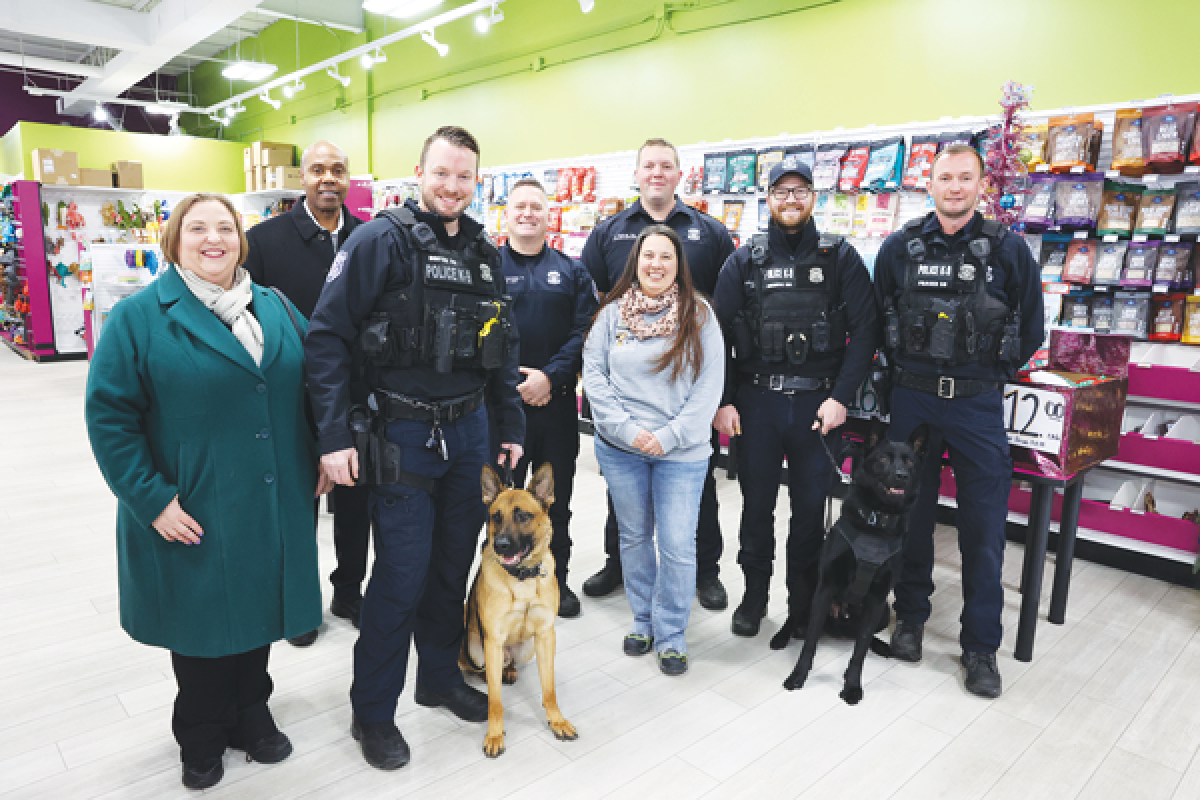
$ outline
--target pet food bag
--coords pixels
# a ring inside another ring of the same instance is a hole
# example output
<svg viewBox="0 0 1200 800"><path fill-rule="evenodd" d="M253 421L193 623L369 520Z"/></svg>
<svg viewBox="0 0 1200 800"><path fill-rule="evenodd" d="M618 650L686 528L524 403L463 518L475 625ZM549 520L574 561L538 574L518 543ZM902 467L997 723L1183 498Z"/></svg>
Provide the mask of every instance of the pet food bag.
<svg viewBox="0 0 1200 800"><path fill-rule="evenodd" d="M932 162L938 151L939 133L920 136L913 136L902 179L902 188L912 190L924 190L928 187Z"/></svg>
<svg viewBox="0 0 1200 800"><path fill-rule="evenodd" d="M1167 341L1179 341L1182 335L1185 312L1185 295L1178 293L1154 294L1151 299L1150 323L1148 336L1150 340Z"/></svg>
<svg viewBox="0 0 1200 800"><path fill-rule="evenodd" d="M1075 328L1089 328L1091 312L1089 298L1085 295L1069 294L1063 298L1060 322L1063 326Z"/></svg>
<svg viewBox="0 0 1200 800"><path fill-rule="evenodd" d="M1041 266L1041 278L1043 282L1061 282L1063 271L1065 267L1069 243L1065 241L1043 241L1043 260Z"/></svg>
<svg viewBox="0 0 1200 800"><path fill-rule="evenodd" d="M735 151L728 154L728 165L727 192L732 193L745 193L754 191L756 184L756 176L757 154L754 150Z"/></svg>
<svg viewBox="0 0 1200 800"><path fill-rule="evenodd" d="M903 163L903 136L872 142L866 170L861 184L863 188L878 191L897 188L901 177L901 170Z"/></svg>
<svg viewBox="0 0 1200 800"><path fill-rule="evenodd" d="M789 147L785 150L783 162L788 168L793 168L803 164L808 166L810 170L814 168L815 162L815 148L813 144L806 144Z"/></svg>
<svg viewBox="0 0 1200 800"><path fill-rule="evenodd" d="M1191 263L1194 245L1190 242L1164 242L1160 248L1153 280L1155 287L1164 287L1172 289L1181 289L1191 285Z"/></svg>
<svg viewBox="0 0 1200 800"><path fill-rule="evenodd" d="M1147 108L1142 111L1143 121L1142 130L1146 166L1155 172L1163 174L1173 174L1182 172L1190 144L1197 110L1197 102L1175 103Z"/></svg>
<svg viewBox="0 0 1200 800"><path fill-rule="evenodd" d="M813 167L814 189L818 191L833 191L838 184L841 168L842 157L846 154L848 147L845 143L826 143L818 146L815 155L815 161Z"/></svg>
<svg viewBox="0 0 1200 800"><path fill-rule="evenodd" d="M847 193L858 192L867 168L870 152L870 145L864 141L850 144L843 158L837 186L839 191Z"/></svg>
<svg viewBox="0 0 1200 800"><path fill-rule="evenodd" d="M1156 269L1160 246L1158 242L1134 242L1129 247L1126 259L1126 263L1120 282L1123 287L1139 288L1151 286Z"/></svg>
<svg viewBox="0 0 1200 800"><path fill-rule="evenodd" d="M1125 240L1113 243L1100 243L1097 248L1097 252L1093 271L1092 282L1097 285L1118 285L1125 265L1129 243Z"/></svg>
<svg viewBox="0 0 1200 800"><path fill-rule="evenodd" d="M728 155L724 153L712 153L704 155L705 174L703 191L707 194L721 194L727 191L727 175Z"/></svg>
<svg viewBox="0 0 1200 800"><path fill-rule="evenodd" d="M1161 235L1168 233L1173 213L1176 196L1176 190L1172 187L1148 189L1144 191L1141 197L1136 218L1134 234Z"/></svg>
<svg viewBox="0 0 1200 800"><path fill-rule="evenodd" d="M1114 126L1112 148L1112 169L1120 170L1123 175L1136 176L1144 174L1146 166L1144 156L1142 128L1143 122L1141 109L1133 108L1117 110Z"/></svg>
<svg viewBox="0 0 1200 800"><path fill-rule="evenodd" d="M1048 123L1047 160L1052 170L1059 172L1067 172L1074 168L1086 168L1090 166L1092 147L1091 141L1094 130L1094 115L1090 113L1051 117Z"/></svg>
<svg viewBox="0 0 1200 800"><path fill-rule="evenodd" d="M1144 341L1147 337L1150 310L1150 295L1146 293L1134 292L1116 292L1114 300L1114 311L1112 333L1128 335Z"/></svg>
<svg viewBox="0 0 1200 800"><path fill-rule="evenodd" d="M1101 236L1109 235L1128 236L1132 233L1136 218L1136 214L1142 188L1141 186L1105 180L1100 212L1097 219L1097 234Z"/></svg>
<svg viewBox="0 0 1200 800"><path fill-rule="evenodd" d="M1097 242L1089 239L1073 239L1068 246L1062 276L1064 282L1079 284L1089 284L1092 280L1097 252Z"/></svg>
<svg viewBox="0 0 1200 800"><path fill-rule="evenodd" d="M758 189L765 193L769 188L768 184L770 171L776 164L781 163L784 159L785 153L783 148L768 148L759 151L757 158L757 177Z"/></svg>
<svg viewBox="0 0 1200 800"><path fill-rule="evenodd" d="M1200 234L1200 182L1188 181L1181 181L1175 184L1176 196L1174 218L1172 229L1174 233L1191 235Z"/></svg>
<svg viewBox="0 0 1200 800"><path fill-rule="evenodd" d="M1019 156L1030 172L1036 171L1037 167L1047 163L1045 158L1047 138L1047 126L1044 122L1029 127L1024 131L1019 148Z"/></svg>
<svg viewBox="0 0 1200 800"><path fill-rule="evenodd" d="M1110 333L1113 325L1114 299L1109 294L1097 294L1092 297L1091 308L1091 326L1096 333Z"/></svg>
<svg viewBox="0 0 1200 800"><path fill-rule="evenodd" d="M1063 228L1078 229L1095 227L1103 196L1104 176L1100 173L1087 173L1089 174L1064 176L1056 184L1056 199L1055 222Z"/></svg>
<svg viewBox="0 0 1200 800"><path fill-rule="evenodd" d="M1054 223L1056 200L1056 190L1057 176L1043 173L1036 173L1030 176L1030 189L1027 201L1022 210L1019 221L1027 231L1040 232L1048 230Z"/></svg>

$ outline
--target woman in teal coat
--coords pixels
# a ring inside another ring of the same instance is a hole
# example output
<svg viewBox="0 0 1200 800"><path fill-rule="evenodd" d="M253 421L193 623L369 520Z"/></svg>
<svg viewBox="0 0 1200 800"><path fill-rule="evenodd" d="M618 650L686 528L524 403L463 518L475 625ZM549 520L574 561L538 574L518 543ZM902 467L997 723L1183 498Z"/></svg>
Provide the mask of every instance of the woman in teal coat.
<svg viewBox="0 0 1200 800"><path fill-rule="evenodd" d="M162 250L170 264L153 285L115 305L96 347L87 385L86 420L96 462L118 500L117 533L121 625L136 641L169 649L179 689L171 725L181 748L184 785L196 789L215 785L223 776L222 755L228 745L244 750L252 760L272 764L290 755L291 743L275 725L266 703L273 686L266 669L270 642L315 630L322 620L313 499L332 485L318 474L318 459L306 414L301 317L282 296L253 284L242 266L248 247L238 214L225 196L200 194L181 200L163 231Z"/></svg>

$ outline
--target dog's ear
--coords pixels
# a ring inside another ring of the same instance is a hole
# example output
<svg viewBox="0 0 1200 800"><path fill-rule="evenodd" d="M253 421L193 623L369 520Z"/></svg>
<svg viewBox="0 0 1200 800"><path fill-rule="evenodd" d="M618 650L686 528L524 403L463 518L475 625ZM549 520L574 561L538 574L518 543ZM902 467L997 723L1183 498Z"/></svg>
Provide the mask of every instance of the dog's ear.
<svg viewBox="0 0 1200 800"><path fill-rule="evenodd" d="M553 471L551 464L547 463L537 469L530 483L529 490L547 511L555 501Z"/></svg>
<svg viewBox="0 0 1200 800"><path fill-rule="evenodd" d="M908 442L913 449L918 458L922 458L926 455L926 451L929 441L929 424L923 423L913 430L910 434Z"/></svg>
<svg viewBox="0 0 1200 800"><path fill-rule="evenodd" d="M887 430L888 426L877 418L875 418L870 421L863 451L864 455L869 454L882 441L886 438Z"/></svg>
<svg viewBox="0 0 1200 800"><path fill-rule="evenodd" d="M485 506L490 506L495 500L504 488L502 480L493 468L488 465L484 465L481 475L482 497Z"/></svg>

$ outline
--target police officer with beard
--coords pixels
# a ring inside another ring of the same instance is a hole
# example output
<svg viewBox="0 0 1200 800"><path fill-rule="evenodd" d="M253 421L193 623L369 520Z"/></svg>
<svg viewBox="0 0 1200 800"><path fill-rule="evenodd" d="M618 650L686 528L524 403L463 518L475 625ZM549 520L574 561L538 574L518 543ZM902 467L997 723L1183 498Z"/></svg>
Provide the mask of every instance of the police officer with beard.
<svg viewBox="0 0 1200 800"><path fill-rule="evenodd" d="M745 575L745 594L732 619L732 633L749 637L757 635L766 610L775 551L774 518L783 460L786 455L791 513L787 546L787 581L790 617L806 620L816 584L818 559L824 536L823 507L831 483L832 461L819 439L844 424L847 409L870 368L876 347L877 315L870 279L859 253L840 237L819 234L810 216L815 203L810 166L775 164L769 175L768 205L771 215L767 233L754 235L727 260L716 285L715 307L734 359L727 372L725 395L713 424L721 433L740 436L737 450L739 482L743 497L738 561Z"/></svg>
<svg viewBox="0 0 1200 800"><path fill-rule="evenodd" d="M485 394L501 444L501 459L515 465L522 456L524 418L518 391L518 339L505 298L498 251L477 222L463 215L474 194L480 150L472 134L460 128L443 126L425 141L417 173L421 196L360 226L347 240L333 263L309 327L306 350L310 392L318 424L323 469L340 485L368 482L377 553L361 609L360 634L355 646L351 696L354 738L360 741L365 760L378 769L397 769L409 761L409 748L394 723L398 697L404 686L410 640L415 639L419 658L415 699L420 706L445 707L464 720L481 722L487 719L487 695L466 685L457 664L467 579L486 514L480 491L480 473L490 454ZM367 406L352 406L349 391L353 353L361 353L369 396Z"/></svg>
<svg viewBox="0 0 1200 800"><path fill-rule="evenodd" d="M897 624L891 639L891 656L914 663L921 659L923 627L931 612L933 544L942 453L948 449L957 487L957 514L964 600L960 641L968 691L984 697L998 697L1003 689L995 654L1001 642L1003 598L1001 575L1012 467L1003 414L1002 387L1042 344L1044 328L1040 272L1027 245L1018 236L976 212L985 168L977 151L966 145L951 145L934 158L929 189L936 211L903 227L884 242L877 257L874 281L883 314L885 347L895 365L889 437L902 442L916 426L927 422L933 435L921 480L920 494L909 519L902 572L894 590Z"/></svg>

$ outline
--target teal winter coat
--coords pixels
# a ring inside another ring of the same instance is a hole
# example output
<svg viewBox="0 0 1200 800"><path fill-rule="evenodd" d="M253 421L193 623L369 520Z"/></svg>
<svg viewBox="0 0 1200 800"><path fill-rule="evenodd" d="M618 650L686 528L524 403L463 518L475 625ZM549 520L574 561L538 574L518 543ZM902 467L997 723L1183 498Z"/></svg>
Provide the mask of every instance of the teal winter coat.
<svg viewBox="0 0 1200 800"><path fill-rule="evenodd" d="M118 570L121 625L135 640L189 656L216 657L240 653L316 629L322 618L315 531L316 448L306 417L303 345L278 295L255 284L251 309L263 329L264 351L260 368L216 315L203 305L171 266L151 286L116 304L105 325L89 371L86 398L87 430L99 468L119 502L117 517ZM203 540L197 545L166 541L151 525L177 494L182 508L203 528Z"/></svg>

